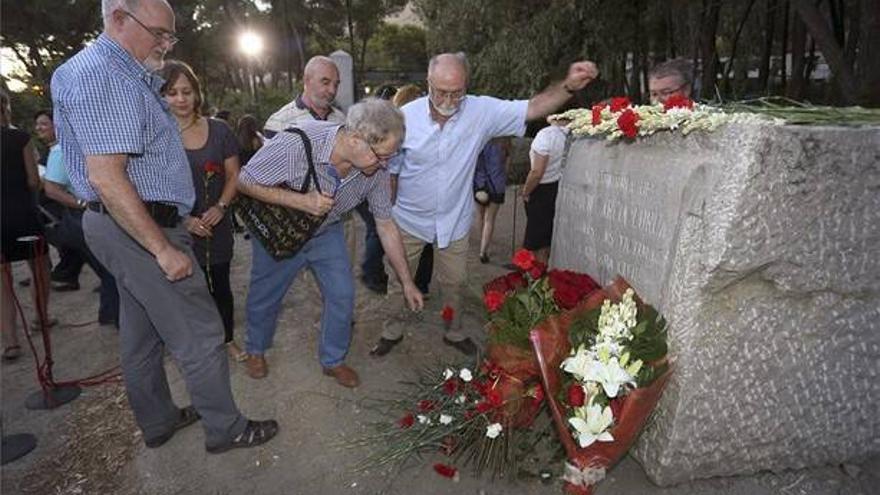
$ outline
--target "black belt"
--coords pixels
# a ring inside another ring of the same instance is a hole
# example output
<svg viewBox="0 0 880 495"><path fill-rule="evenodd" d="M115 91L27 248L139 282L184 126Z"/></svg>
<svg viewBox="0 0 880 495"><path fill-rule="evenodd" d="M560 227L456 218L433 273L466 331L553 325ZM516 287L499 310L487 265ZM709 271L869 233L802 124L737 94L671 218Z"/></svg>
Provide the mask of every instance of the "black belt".
<svg viewBox="0 0 880 495"><path fill-rule="evenodd" d="M177 207L172 205L156 202L143 202L151 218L162 228L175 228L180 222L180 218ZM90 202L86 205L88 209L102 214L110 214L109 210L100 202Z"/></svg>

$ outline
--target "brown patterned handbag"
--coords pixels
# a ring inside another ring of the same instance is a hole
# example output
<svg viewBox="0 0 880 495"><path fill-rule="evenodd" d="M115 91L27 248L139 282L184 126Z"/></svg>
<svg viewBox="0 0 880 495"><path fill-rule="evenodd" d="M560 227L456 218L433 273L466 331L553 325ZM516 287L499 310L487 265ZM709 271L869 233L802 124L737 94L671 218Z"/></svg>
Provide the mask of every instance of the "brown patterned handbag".
<svg viewBox="0 0 880 495"><path fill-rule="evenodd" d="M235 210L241 220L251 233L262 245L271 256L278 261L295 256L314 234L328 215L314 215L303 211L261 201L246 195L239 194L235 202ZM307 193L312 182L318 192L322 192L317 176L313 159L310 139L301 129L292 127L284 130L300 136L305 150L308 162L308 170L300 188L294 190L300 193Z"/></svg>

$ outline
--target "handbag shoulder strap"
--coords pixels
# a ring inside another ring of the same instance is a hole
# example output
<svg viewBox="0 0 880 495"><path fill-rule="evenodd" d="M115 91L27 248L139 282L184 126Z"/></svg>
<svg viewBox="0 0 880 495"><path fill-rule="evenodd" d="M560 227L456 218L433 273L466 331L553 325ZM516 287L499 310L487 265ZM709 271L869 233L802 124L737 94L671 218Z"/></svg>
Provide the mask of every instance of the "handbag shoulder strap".
<svg viewBox="0 0 880 495"><path fill-rule="evenodd" d="M305 194L308 190L311 182L314 182L316 188L319 193L322 193L320 185L317 176L316 169L314 164L311 141L307 135L302 129L295 127L289 127L284 131L299 135L302 141L307 159L308 163L308 170L301 186L299 192Z"/></svg>

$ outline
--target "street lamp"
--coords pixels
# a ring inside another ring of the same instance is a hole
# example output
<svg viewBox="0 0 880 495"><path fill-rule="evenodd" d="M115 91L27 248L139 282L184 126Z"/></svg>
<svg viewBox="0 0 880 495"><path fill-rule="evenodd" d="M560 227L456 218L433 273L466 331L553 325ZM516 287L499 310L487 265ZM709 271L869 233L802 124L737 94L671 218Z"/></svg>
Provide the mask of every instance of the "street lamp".
<svg viewBox="0 0 880 495"><path fill-rule="evenodd" d="M246 57L248 61L247 70L248 68L248 77L254 106L256 106L256 90L255 77L253 65L257 58L262 52L264 48L264 43L262 37L252 31L245 31L239 35L238 43L239 49Z"/></svg>

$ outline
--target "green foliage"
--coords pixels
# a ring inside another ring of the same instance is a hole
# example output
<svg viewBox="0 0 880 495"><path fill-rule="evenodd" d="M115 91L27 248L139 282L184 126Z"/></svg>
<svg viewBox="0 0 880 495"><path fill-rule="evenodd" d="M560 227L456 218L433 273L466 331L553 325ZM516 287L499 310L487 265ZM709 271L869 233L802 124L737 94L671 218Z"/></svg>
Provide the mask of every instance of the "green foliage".
<svg viewBox="0 0 880 495"><path fill-rule="evenodd" d="M365 68L378 68L411 71L420 71L425 69L428 63L426 33L423 28L411 25L399 25L383 23L376 33L368 43L368 53L365 63Z"/></svg>
<svg viewBox="0 0 880 495"><path fill-rule="evenodd" d="M508 344L526 349L530 348L529 333L533 328L550 316L559 312L547 277L542 277L538 279L530 281L528 287L519 290L507 296L501 308L496 312L489 315L490 321L496 329L490 336L490 341L495 344Z"/></svg>

